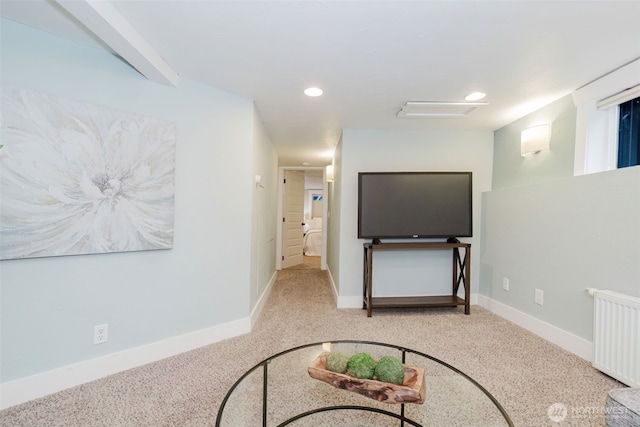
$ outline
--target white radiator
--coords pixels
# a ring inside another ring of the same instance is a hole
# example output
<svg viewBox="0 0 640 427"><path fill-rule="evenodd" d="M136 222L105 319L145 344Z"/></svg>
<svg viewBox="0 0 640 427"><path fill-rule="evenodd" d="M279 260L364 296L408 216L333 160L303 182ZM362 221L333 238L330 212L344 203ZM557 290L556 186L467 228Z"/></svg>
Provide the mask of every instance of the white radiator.
<svg viewBox="0 0 640 427"><path fill-rule="evenodd" d="M630 296L615 292L589 289L589 293L594 296L594 332L593 343L594 347L593 366L604 373L631 387L640 387L640 298Z"/></svg>

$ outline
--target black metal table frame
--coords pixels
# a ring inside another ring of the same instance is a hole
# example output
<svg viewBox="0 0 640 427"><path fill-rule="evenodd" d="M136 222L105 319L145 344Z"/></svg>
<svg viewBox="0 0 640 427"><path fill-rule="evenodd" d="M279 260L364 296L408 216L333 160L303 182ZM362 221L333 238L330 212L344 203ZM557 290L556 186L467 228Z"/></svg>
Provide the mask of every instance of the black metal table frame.
<svg viewBox="0 0 640 427"><path fill-rule="evenodd" d="M311 343L289 349L276 354L260 362L243 374L232 386L221 403L216 419L215 427L220 427L226 403L235 390L246 377L259 368L263 368L262 413L262 426L267 427L268 372L268 366L271 361L285 354L305 348L321 345L327 343L333 344L346 343L373 345L398 349L401 353L401 361L405 363L407 353L414 354L433 361L442 365L468 380L485 394L497 408L510 427L515 427L502 405L482 386L475 380L458 369L432 356L410 349L392 344L369 341L355 340L337 340ZM372 407L354 405L332 406L319 408L301 413L282 422L277 427L285 426L295 421L317 413L339 410L351 410L375 412L400 420L400 427L404 426L405 422L416 427L423 427L422 425L406 417L404 403L400 403L400 414Z"/></svg>

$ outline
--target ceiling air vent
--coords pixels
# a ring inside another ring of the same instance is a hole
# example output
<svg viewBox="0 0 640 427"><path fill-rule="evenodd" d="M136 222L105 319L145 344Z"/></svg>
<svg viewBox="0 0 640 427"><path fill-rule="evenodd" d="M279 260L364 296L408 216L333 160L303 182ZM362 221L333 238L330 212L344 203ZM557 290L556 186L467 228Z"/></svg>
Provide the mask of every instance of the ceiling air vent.
<svg viewBox="0 0 640 427"><path fill-rule="evenodd" d="M408 101L398 113L396 117L403 118L418 118L441 117L464 117L468 115L478 107L489 104L485 102L447 101Z"/></svg>

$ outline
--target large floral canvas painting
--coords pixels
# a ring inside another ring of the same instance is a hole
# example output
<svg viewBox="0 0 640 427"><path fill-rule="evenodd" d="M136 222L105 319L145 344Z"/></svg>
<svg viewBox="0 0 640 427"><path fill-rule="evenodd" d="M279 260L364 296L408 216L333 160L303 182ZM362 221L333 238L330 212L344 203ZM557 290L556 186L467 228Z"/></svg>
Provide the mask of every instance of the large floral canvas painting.
<svg viewBox="0 0 640 427"><path fill-rule="evenodd" d="M0 259L11 259L148 250L172 248L173 242L175 147L176 137L175 124L169 121L92 105L32 91L2 88L0 126Z"/></svg>

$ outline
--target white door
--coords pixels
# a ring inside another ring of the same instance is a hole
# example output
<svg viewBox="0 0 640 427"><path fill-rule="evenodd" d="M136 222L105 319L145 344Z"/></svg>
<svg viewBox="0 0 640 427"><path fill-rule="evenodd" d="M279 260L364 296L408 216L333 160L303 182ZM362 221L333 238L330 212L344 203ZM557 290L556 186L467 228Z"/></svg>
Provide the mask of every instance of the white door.
<svg viewBox="0 0 640 427"><path fill-rule="evenodd" d="M300 172L292 170L285 170L284 176L285 180L283 187L284 199L283 197L284 206L283 211L284 215L283 222L283 257L282 268L286 268L303 263L303 228L302 224L304 219L304 174Z"/></svg>

